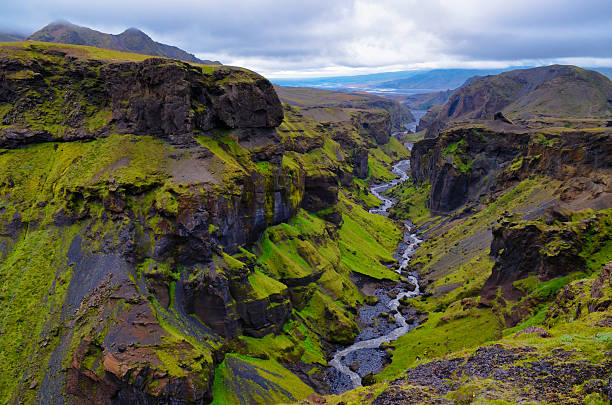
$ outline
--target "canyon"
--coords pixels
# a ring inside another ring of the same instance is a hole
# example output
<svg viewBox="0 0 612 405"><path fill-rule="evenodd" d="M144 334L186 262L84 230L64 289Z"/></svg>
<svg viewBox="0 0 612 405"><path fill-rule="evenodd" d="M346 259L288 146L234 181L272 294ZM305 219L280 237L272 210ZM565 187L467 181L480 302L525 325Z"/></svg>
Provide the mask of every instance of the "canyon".
<svg viewBox="0 0 612 405"><path fill-rule="evenodd" d="M611 81L600 74L568 65L511 71L468 81L422 116L396 101L373 95L274 86L265 78L244 68L176 60L78 45L25 41L0 44L0 363L0 403L139 404L251 404L558 403L605 403L612 395L612 132Z"/></svg>

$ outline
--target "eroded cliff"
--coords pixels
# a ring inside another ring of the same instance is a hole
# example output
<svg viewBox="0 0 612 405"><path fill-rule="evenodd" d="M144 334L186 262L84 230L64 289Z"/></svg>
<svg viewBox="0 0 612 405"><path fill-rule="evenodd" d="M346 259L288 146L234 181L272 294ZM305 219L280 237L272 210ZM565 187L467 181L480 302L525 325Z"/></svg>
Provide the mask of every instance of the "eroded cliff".
<svg viewBox="0 0 612 405"><path fill-rule="evenodd" d="M284 109L268 80L241 68L203 66L77 46L26 43L0 47L1 96L0 161L2 284L2 357L1 399L8 402L129 403L207 403L214 399L223 403L240 402L244 392L268 402L299 399L313 392L312 386L325 391L321 376L329 343L350 341L358 331L353 308L365 299L348 275L356 271L378 279L398 277L380 262L394 262L390 254L402 234L391 221L368 214L359 203L366 197L367 183L353 177L391 176L381 165L408 153L397 141L389 142L389 126L380 127L381 132L361 131L368 118L348 130L371 159L360 163L351 150L344 150L327 127L304 116L294 107ZM355 253L355 247L365 243L372 249ZM353 230L362 226L368 229L366 235ZM293 363L295 374L282 364ZM383 116L374 114L373 125Z"/></svg>

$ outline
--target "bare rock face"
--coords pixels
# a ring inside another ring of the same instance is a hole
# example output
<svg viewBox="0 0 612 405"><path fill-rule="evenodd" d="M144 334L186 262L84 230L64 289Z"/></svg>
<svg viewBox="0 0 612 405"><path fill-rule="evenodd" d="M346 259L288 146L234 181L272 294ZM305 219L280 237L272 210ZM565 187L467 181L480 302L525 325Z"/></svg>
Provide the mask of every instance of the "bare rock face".
<svg viewBox="0 0 612 405"><path fill-rule="evenodd" d="M382 145L388 143L391 133L391 129L392 127L390 115L387 113L381 113L377 112L375 113L367 111L362 111L352 117L352 121L355 127L359 128L360 132L365 135L370 137L375 140L377 144Z"/></svg>
<svg viewBox="0 0 612 405"><path fill-rule="evenodd" d="M490 303L495 299L500 288L503 299L515 300L526 293L517 288L515 282L534 275L540 281L545 281L578 271L587 271L586 261L581 253L583 248L588 244L587 239L599 233L600 228L605 221L605 214L599 214L593 217L574 222L568 221L550 225L541 222L533 221L519 224L515 223L505 222L493 230L493 239L491 243L491 254L496 260L491 275L484 284L481 294L481 303ZM592 294L594 298L598 298L598 292L606 281L607 269L603 268L602 275L593 285Z"/></svg>
<svg viewBox="0 0 612 405"><path fill-rule="evenodd" d="M517 299L521 294L513 285L514 281L525 278L531 274L536 274L541 281L545 281L549 279L585 267L584 260L578 255L577 242L577 235L564 234L562 238L568 242L568 246L574 245L573 249L563 249L549 256L541 253L547 243L553 240L557 234L535 224L522 225L507 224L493 230L493 240L491 244L491 253L496 259L492 274L484 284L481 297L485 300L493 300L496 296L498 288L502 288L502 293L505 299Z"/></svg>

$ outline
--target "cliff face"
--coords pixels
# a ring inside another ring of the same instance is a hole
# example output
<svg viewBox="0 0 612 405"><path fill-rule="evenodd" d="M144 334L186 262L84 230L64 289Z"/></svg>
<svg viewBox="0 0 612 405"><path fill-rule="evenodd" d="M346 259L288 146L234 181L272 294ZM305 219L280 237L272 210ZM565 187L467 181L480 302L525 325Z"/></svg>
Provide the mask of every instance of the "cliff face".
<svg viewBox="0 0 612 405"><path fill-rule="evenodd" d="M354 234L341 231L345 216L363 224L369 214L346 197L364 190L353 181L353 174L364 170L351 151L342 149L332 128L303 117L297 108L284 109L267 79L240 68L194 66L173 60L153 59L86 48L29 44L0 48L0 142L3 149L0 155L0 248L2 276L1 305L4 314L0 344L12 347L0 361L5 374L0 383L0 397L8 402L44 400L73 403L207 403L212 399L214 379L233 381L232 373L242 372L237 396L246 385L254 396L265 383L267 395L282 401L305 396L313 390L277 362L290 360L313 380L325 358L325 342L348 342L359 332L350 309L365 299L347 275L360 270L353 262L344 263L342 249L361 243ZM382 278L397 276L380 263L396 245L400 234L392 223L382 222L385 232L371 233L377 254L361 262L376 267ZM380 121L375 113L371 129L363 129L369 116L346 128L355 144L373 146L388 139L388 117ZM278 338L284 350L262 352L263 343ZM222 383L217 395L229 395Z"/></svg>
<svg viewBox="0 0 612 405"><path fill-rule="evenodd" d="M236 129L271 128L279 125L283 118L282 107L270 83L262 77L238 68L205 68L163 59L150 59L140 62L101 63L96 61L78 59L67 52L47 52L45 59L2 57L0 63L3 77L0 92L4 104L0 146L11 147L29 143L47 141L65 141L101 137L114 133L147 134L179 143L190 142L190 133L218 128Z"/></svg>
<svg viewBox="0 0 612 405"><path fill-rule="evenodd" d="M411 171L415 182L432 184L427 206L434 212L450 212L469 202L475 202L485 196L504 189L513 183L525 179L534 174L544 175L567 182L566 198L570 198L571 190L577 187L591 189L603 201L609 200L609 175L601 173L610 166L610 132L604 129L587 131L574 130L522 132L501 132L482 127L468 127L445 131L438 137L417 142L413 148L411 158Z"/></svg>
<svg viewBox="0 0 612 405"><path fill-rule="evenodd" d="M2 188L3 200L2 224L5 261L43 235L57 241L57 268L48 267L49 275L37 287L50 283L51 318L32 325L39 330L44 347L24 336L18 337L34 356L50 356L48 372L37 372L33 361L14 394L21 398L28 377L39 381L38 397L84 401L157 403L156 396L199 402L210 400L214 357L222 342L219 337L231 338L243 333L257 336L281 329L290 312L287 288L280 285L262 292L253 287L256 268L227 256L238 251L238 247L256 240L265 228L294 216L300 205L306 181L302 169L282 165L283 148L274 128L283 121L282 107L268 80L238 68L203 69L176 61L150 59L139 62L103 62L70 56L67 51L32 48L10 51L0 59L3 124L0 137L4 149ZM171 328L187 328L195 339L190 343L172 338ZM191 365L187 372L172 371L176 361ZM19 375L17 359L9 365L9 375ZM270 167L262 173L256 162L263 161ZM65 288L52 287L61 278ZM188 314L192 314L202 323L194 322ZM53 264L39 258L45 267Z"/></svg>

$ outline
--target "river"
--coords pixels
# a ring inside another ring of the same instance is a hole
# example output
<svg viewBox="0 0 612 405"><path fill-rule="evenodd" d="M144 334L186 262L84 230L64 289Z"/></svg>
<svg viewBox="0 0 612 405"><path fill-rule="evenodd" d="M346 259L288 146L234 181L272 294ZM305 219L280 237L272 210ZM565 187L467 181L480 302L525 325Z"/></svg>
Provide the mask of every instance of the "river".
<svg viewBox="0 0 612 405"><path fill-rule="evenodd" d="M418 322L414 309L402 308L399 312L401 298L406 297L411 298L420 295L420 289L416 273L405 274L405 269L409 266L410 259L422 241L416 234L409 230L414 227L406 220L403 240L399 245L396 255L400 263L397 272L406 275L405 281L375 289L374 293L379 299L378 304L371 306L367 305L359 309L359 320L363 326L353 345L346 347L340 347L329 363L330 367L328 380L332 393L339 393L361 386L362 377L370 372L374 373L382 368L387 356L382 344L391 342L415 328ZM370 192L383 202L379 207L371 209L371 213L387 216L389 210L396 201L383 195L384 191L408 180L409 160L403 160L393 165L392 172L400 177L389 182L375 185L371 187ZM382 312L393 317L394 322L388 317L380 316Z"/></svg>

